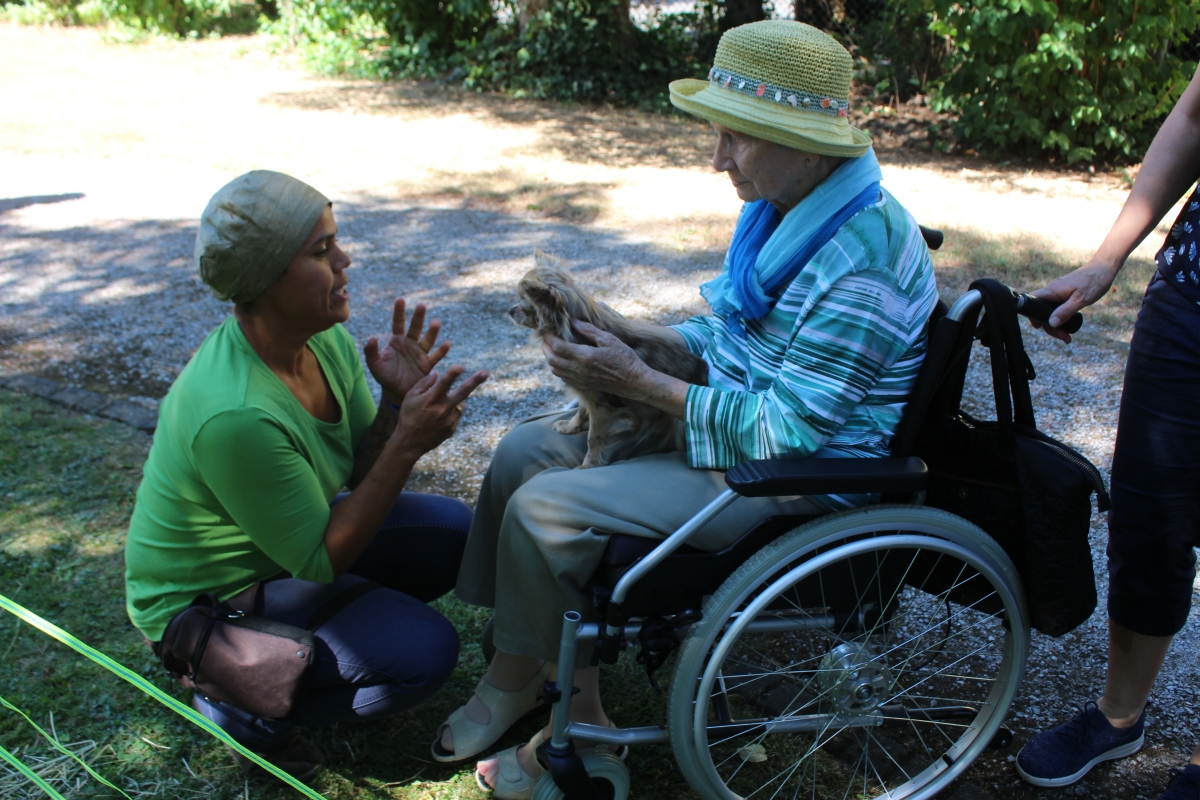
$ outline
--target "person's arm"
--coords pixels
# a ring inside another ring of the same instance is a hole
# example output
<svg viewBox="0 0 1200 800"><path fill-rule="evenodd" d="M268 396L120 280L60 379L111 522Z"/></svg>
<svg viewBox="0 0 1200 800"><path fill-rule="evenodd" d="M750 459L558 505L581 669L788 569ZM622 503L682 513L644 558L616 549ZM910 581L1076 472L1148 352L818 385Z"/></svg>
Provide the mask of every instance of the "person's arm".
<svg viewBox="0 0 1200 800"><path fill-rule="evenodd" d="M693 317L669 328L681 336L691 352L697 355L703 355L707 348L714 338L716 333L715 326L724 324L724 322L712 316L702 315Z"/></svg>
<svg viewBox="0 0 1200 800"><path fill-rule="evenodd" d="M650 369L620 340L583 322L573 321L576 331L595 342L595 347L571 344L550 336L542 346L553 373L574 385L610 393L649 404L686 422L690 466L723 470L749 459L809 456L830 439L884 372L909 348L905 334L909 298L900 291L894 273L881 270L854 274L838 280L805 317L785 355L785 363L771 386L765 392L731 391L690 384Z"/></svg>
<svg viewBox="0 0 1200 800"><path fill-rule="evenodd" d="M1198 71L1152 142L1134 185L1117 219L1098 250L1084 266L1051 282L1032 294L1061 304L1050 318L1050 326L1061 325L1078 311L1098 300L1106 294L1131 253L1154 228L1171 207L1200 176L1200 71ZM1069 334L1034 323L1056 338L1069 343Z"/></svg>
<svg viewBox="0 0 1200 800"><path fill-rule="evenodd" d="M456 387L452 386L464 369L455 365L440 378L432 371L408 392L400 409L400 422L380 450L374 464L347 498L331 509L311 465L298 452L284 428L262 412L252 409L224 413L207 423L193 442L193 455L200 475L230 518L272 560L295 577L316 582L329 582L341 576L366 548L385 519L419 458L454 433L461 415L459 406L488 375L480 371Z"/></svg>
<svg viewBox="0 0 1200 800"><path fill-rule="evenodd" d="M865 270L838 279L793 329L782 363L771 384L762 392L728 391L709 386L690 386L686 406L688 465L699 468L726 469L748 460L809 457L834 436L870 391L879 391L880 377L902 357L912 343L912 300L899 286L895 272L887 270ZM740 351L729 358L745 358Z"/></svg>
<svg viewBox="0 0 1200 800"><path fill-rule="evenodd" d="M335 577L343 574L364 551L387 516L420 457L435 448L454 433L462 414L460 407L474 390L488 378L487 372L476 372L458 385L453 385L465 370L456 364L439 379L437 372L431 371L407 392L399 412L399 420L371 467L350 494L333 508L323 538Z"/></svg>

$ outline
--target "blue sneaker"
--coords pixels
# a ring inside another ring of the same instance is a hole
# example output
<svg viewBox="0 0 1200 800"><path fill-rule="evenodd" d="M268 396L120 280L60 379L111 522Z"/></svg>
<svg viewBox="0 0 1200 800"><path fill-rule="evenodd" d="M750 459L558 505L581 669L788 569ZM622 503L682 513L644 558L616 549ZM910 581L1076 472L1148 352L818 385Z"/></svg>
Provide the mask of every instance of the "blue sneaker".
<svg viewBox="0 0 1200 800"><path fill-rule="evenodd" d="M1157 800L1200 800L1200 766L1189 764L1182 769L1171 769L1170 774L1170 784L1165 792Z"/></svg>
<svg viewBox="0 0 1200 800"><path fill-rule="evenodd" d="M1093 701L1088 701L1078 715L1069 721L1032 737L1017 755L1016 768L1020 776L1029 783L1042 787L1060 787L1075 783L1100 762L1126 757L1139 751L1143 745L1145 710L1133 726L1125 729L1114 728Z"/></svg>

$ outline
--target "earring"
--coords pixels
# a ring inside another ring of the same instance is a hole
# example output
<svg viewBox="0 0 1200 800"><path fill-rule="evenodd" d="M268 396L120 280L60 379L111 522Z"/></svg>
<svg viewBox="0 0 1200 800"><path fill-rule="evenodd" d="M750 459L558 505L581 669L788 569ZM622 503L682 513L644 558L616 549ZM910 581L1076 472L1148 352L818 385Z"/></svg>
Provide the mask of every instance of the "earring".
<svg viewBox="0 0 1200 800"><path fill-rule="evenodd" d="M803 161L804 165L809 167L813 165L814 161L814 160L809 158L805 158Z"/></svg>

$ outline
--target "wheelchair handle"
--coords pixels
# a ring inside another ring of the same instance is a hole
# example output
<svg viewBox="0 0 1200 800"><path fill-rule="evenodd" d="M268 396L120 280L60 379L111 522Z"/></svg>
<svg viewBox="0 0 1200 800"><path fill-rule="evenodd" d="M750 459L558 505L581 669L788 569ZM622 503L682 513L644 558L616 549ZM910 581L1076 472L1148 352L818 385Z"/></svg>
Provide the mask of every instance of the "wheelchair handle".
<svg viewBox="0 0 1200 800"><path fill-rule="evenodd" d="M1014 291L1013 293L1016 300L1016 308L1019 313L1049 327L1049 319L1058 306L1055 302ZM1081 313L1077 312L1057 329L1069 334L1075 333L1082 327L1083 317Z"/></svg>

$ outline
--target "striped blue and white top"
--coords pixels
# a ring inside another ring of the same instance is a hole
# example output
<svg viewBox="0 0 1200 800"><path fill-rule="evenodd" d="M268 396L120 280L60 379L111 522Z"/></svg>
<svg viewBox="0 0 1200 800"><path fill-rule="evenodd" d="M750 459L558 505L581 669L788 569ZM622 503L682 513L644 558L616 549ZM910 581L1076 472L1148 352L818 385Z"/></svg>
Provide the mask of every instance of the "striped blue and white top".
<svg viewBox="0 0 1200 800"><path fill-rule="evenodd" d="M694 317L675 327L710 366L708 386L691 386L686 400L686 431L689 466L724 470L748 460L787 457L884 457L926 351L925 325L938 299L930 254L913 217L885 190L879 201L848 220L787 287L769 313L758 321L745 321L745 340L730 332L722 315ZM850 497L841 503L831 498L832 506L853 505Z"/></svg>

